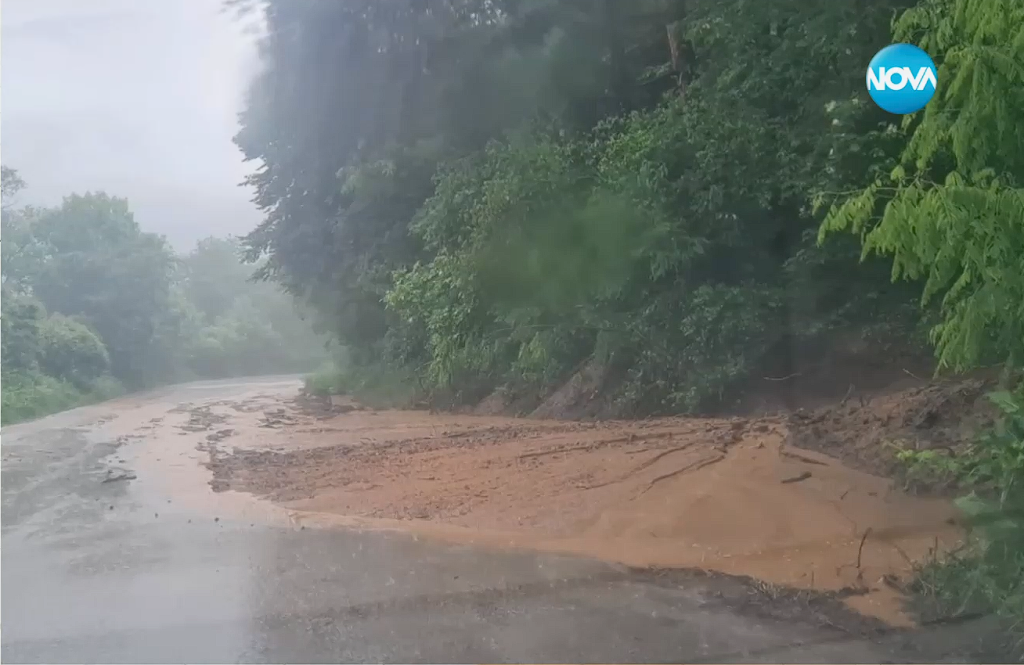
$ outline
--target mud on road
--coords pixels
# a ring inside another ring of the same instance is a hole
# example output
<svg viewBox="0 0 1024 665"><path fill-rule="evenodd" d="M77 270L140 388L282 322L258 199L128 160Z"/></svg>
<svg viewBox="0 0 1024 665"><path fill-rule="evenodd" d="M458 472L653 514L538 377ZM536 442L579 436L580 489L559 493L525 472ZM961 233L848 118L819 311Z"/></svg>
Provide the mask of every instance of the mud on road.
<svg viewBox="0 0 1024 665"><path fill-rule="evenodd" d="M956 509L947 500L907 495L893 480L848 466L835 457L793 445L794 441L828 444L850 420L873 422L875 437L886 438L898 426L914 427L915 402L906 395L876 402L881 411L859 404L844 406L848 414L803 414L796 418L653 419L644 421L568 422L365 409L349 402L328 407L306 400L253 399L183 408L182 434L196 434L214 491L246 493L275 503L303 524L404 530L427 537L491 546L579 554L639 567L694 568L753 577L770 586L837 592L851 608L896 625L910 625L899 590L915 564L957 544L962 536ZM853 451L836 450L837 457L860 455L870 465L864 433L858 430ZM908 412L893 415L893 403Z"/></svg>

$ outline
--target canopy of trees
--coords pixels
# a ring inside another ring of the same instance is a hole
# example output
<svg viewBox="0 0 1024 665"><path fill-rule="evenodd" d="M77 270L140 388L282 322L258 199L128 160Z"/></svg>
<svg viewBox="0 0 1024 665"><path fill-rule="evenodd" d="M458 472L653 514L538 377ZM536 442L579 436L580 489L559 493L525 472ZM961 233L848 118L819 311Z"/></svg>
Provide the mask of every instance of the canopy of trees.
<svg viewBox="0 0 1024 665"><path fill-rule="evenodd" d="M324 346L298 314L290 298L271 284L249 280L254 267L242 264L239 243L233 239L206 239L185 256L176 256L162 237L141 231L125 200L100 193L68 196L56 209L6 206L24 185L14 171L5 167L2 241L2 321L3 417L5 422L37 415L119 392L175 380L306 370L324 356Z"/></svg>
<svg viewBox="0 0 1024 665"><path fill-rule="evenodd" d="M500 385L544 389L592 357L618 368L621 411L690 412L713 405L773 353L841 327L877 328L879 322L913 328L912 288L892 284L886 262L875 259L851 273L860 253L852 236L818 245L812 194L857 188L879 163L898 159L902 139L877 129L893 119L864 102L864 63L890 39L889 23L908 3L897 0L800 0L760 3L743 0L577 1L267 2L266 69L252 86L236 143L261 167L252 180L267 218L246 240L251 257L267 256L264 272L316 306L357 360L418 368L427 389L476 397Z"/></svg>

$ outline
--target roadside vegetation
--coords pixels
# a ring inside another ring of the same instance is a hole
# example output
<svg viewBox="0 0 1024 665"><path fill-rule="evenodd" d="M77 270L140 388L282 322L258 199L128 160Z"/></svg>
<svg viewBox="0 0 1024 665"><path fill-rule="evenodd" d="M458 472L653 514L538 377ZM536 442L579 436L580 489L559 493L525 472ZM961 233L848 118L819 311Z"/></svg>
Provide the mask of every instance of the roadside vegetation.
<svg viewBox="0 0 1024 665"><path fill-rule="evenodd" d="M393 376L405 396L447 406L470 405L499 390L515 397L549 394L586 367L598 367L602 377L595 389L609 415L698 414L729 406L753 376L793 376L798 356L822 355L851 338L881 363L910 354L934 355L935 371L955 374L993 365L1002 368L1001 428L946 456L905 454L906 464L956 475L967 504L1000 517L980 525L970 546L942 568L942 598L978 601L1005 614L1022 635L1023 465L1019 371L1024 358L1024 7L1018 0L638 0L467 0L321 3L298 0L234 1L239 10L264 10L268 29L261 48L268 65L252 84L236 142L248 158L263 164L251 179L266 220L243 240L250 260L262 260L260 271L319 312L347 356L310 379L320 391L360 391ZM864 90L864 69L878 48L899 41L920 44L939 66L939 90L925 111L901 119L878 110Z"/></svg>
<svg viewBox="0 0 1024 665"><path fill-rule="evenodd" d="M291 298L269 283L250 281L254 266L243 264L237 239L204 239L187 255L176 255L162 237L142 231L132 216L127 201L99 193L69 196L55 208L16 207L13 202L24 184L13 169L3 167L2 260L2 379L2 421L6 424L113 397L125 392L175 381L310 370L325 358L324 342L299 315Z"/></svg>

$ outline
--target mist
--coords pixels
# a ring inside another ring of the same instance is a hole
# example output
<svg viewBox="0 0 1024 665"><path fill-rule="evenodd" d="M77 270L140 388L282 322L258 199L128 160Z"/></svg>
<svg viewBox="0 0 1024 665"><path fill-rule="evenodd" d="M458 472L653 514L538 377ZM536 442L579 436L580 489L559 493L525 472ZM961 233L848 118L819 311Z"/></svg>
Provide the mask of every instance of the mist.
<svg viewBox="0 0 1024 665"><path fill-rule="evenodd" d="M17 204L55 205L69 193L101 190L128 199L142 230L163 234L180 251L209 235L245 234L259 222L259 213L250 202L252 191L239 185L250 169L232 142L245 87L256 68L255 36L216 0L183 0L172 2L140 2L133 0L4 0L2 18L2 156L4 165L17 169L28 186L19 195Z"/></svg>
<svg viewBox="0 0 1024 665"><path fill-rule="evenodd" d="M261 265L245 261L241 238L260 223L261 213L251 202L253 191L240 185L251 170L233 141L246 88L257 70L255 17L226 9L223 0L142 1L128 0L8 0L3 3L2 28L2 242L0 266L3 400L0 423L16 422L154 386L193 380L309 371L324 361L326 338L314 332L306 312L275 283L251 279Z"/></svg>

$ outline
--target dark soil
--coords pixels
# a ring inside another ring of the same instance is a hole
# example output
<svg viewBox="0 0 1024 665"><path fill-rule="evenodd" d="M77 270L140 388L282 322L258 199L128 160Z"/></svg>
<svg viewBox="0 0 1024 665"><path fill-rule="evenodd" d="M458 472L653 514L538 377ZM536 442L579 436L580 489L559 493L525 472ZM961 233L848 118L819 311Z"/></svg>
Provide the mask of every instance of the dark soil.
<svg viewBox="0 0 1024 665"><path fill-rule="evenodd" d="M946 381L901 391L892 391L842 400L836 404L808 411L799 410L789 415L789 443L801 448L819 451L842 460L849 465L878 475L899 477L903 471L895 456L900 449L923 450L941 449L954 454L975 436L978 431L992 425L997 415L983 395L995 386L990 379L969 379L958 381Z"/></svg>

